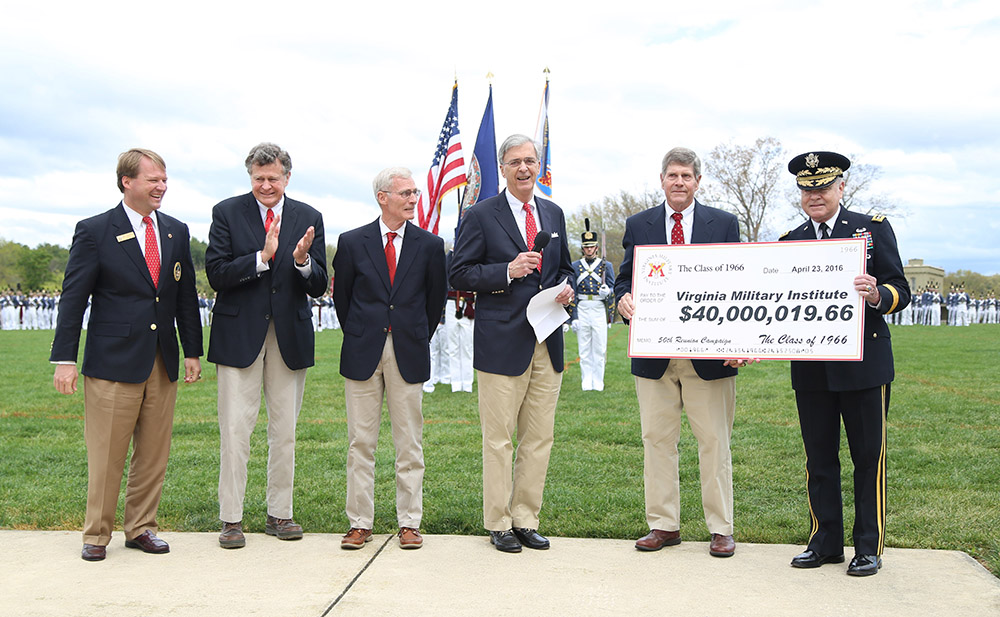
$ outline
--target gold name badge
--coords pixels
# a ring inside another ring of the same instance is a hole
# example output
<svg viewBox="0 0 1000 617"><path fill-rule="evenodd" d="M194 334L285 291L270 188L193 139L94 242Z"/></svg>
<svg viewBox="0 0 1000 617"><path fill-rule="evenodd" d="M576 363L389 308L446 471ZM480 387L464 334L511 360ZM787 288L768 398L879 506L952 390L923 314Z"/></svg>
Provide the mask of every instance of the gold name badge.
<svg viewBox="0 0 1000 617"><path fill-rule="evenodd" d="M127 232L129 233L122 234L117 236L116 239L119 243L125 241L135 238L135 232Z"/></svg>
<svg viewBox="0 0 1000 617"><path fill-rule="evenodd" d="M180 262L176 262L173 269L173 274L175 281L180 281L181 277L181 266Z"/></svg>

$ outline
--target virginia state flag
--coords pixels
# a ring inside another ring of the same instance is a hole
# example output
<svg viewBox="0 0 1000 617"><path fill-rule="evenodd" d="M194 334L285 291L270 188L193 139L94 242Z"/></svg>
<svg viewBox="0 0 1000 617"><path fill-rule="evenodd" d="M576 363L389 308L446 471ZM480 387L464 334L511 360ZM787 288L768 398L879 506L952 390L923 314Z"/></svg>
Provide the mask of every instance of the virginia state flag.
<svg viewBox="0 0 1000 617"><path fill-rule="evenodd" d="M541 162L540 171L536 181L536 187L547 197L552 197L551 155L550 146L548 113L549 91L549 84L548 77L546 77L543 99L539 122L536 131L536 140L541 150Z"/></svg>
<svg viewBox="0 0 1000 617"><path fill-rule="evenodd" d="M496 144L492 92L492 85L490 85L489 96L476 140L473 155L467 173L467 182L462 204L462 212L479 201L497 195L499 191L498 172L498 164Z"/></svg>

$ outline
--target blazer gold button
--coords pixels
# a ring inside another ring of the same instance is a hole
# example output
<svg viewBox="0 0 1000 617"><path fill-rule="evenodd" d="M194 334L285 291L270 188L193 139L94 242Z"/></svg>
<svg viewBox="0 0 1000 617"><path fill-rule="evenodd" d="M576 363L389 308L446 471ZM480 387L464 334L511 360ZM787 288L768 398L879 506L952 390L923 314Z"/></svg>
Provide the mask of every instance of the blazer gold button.
<svg viewBox="0 0 1000 617"><path fill-rule="evenodd" d="M873 333L873 338L877 338L877 333Z"/></svg>
<svg viewBox="0 0 1000 617"><path fill-rule="evenodd" d="M391 310L394 310L394 305L389 305L389 309Z"/></svg>
<svg viewBox="0 0 1000 617"><path fill-rule="evenodd" d="M155 331L157 329L157 325L154 323L150 325L150 329L153 331Z"/></svg>

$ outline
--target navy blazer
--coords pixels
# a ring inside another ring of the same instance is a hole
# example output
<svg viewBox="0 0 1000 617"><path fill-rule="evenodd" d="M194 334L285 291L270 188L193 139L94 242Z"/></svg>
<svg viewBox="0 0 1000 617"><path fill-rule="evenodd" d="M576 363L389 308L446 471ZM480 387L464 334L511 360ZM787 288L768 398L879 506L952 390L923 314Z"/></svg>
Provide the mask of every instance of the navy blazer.
<svg viewBox="0 0 1000 617"><path fill-rule="evenodd" d="M178 333L184 350L184 357L200 357L203 353L202 336L188 228L185 224L158 211L156 215L159 227L161 263L158 286L154 287L145 259L123 204L99 215L80 221L76 226L64 279L57 324L50 357L50 361L76 361L83 318L88 299L93 297L81 372L86 376L113 381L141 384L149 378L159 345L170 381L177 381L179 360Z"/></svg>
<svg viewBox="0 0 1000 617"><path fill-rule="evenodd" d="M623 294L631 292L634 247L638 245L662 245L668 243L666 229L666 206L664 201L658 206L633 215L627 219L622 245L626 251L614 286L616 301L620 301ZM694 217L690 243L724 243L740 241L737 218L731 213L704 205L696 200L694 206ZM737 369L724 366L723 360L692 360L693 367L702 380L712 380L737 375ZM650 359L632 358L631 371L633 375L651 379L658 379L662 377L669 363L669 359Z"/></svg>
<svg viewBox="0 0 1000 617"><path fill-rule="evenodd" d="M394 278L391 286L379 222L378 218L371 223L344 233L340 236L333 262L334 277L333 290L334 305L344 334L340 362L340 374L349 379L361 381L369 379L378 367L390 327L397 366L402 377L408 383L422 383L430 378L429 341L439 323L447 293L444 244L442 239L411 223L406 223Z"/></svg>
<svg viewBox="0 0 1000 617"><path fill-rule="evenodd" d="M278 248L267 271L260 274L256 272L257 252L263 248L266 235L258 204L252 193L225 199L214 207L206 257L206 272L209 283L217 293L211 328L208 362L244 369L255 360L262 348L269 324L273 321L278 345L285 364L292 371L314 365L314 335L310 302L307 296L321 297L327 288L326 248L322 215L309 205L286 197L281 218ZM310 225L316 230L309 253L312 267L306 278L294 266L293 250Z"/></svg>
<svg viewBox="0 0 1000 617"><path fill-rule="evenodd" d="M893 230L884 217L867 215L850 211L842 207L837 218L831 221L830 238L849 238L867 235L872 242L867 251L866 272L876 278L880 299L879 307L873 307L865 301L863 354L862 361L792 361L790 370L793 389L798 390L816 390L847 391L871 388L890 383L895 378L890 333L883 316L903 309L910 303L910 289L903 270ZM783 235L779 240L816 240L815 228L810 220Z"/></svg>
<svg viewBox="0 0 1000 617"><path fill-rule="evenodd" d="M539 229L552 232L553 236L548 246L543 250L542 272L534 271L523 279L507 282L507 266L519 254L528 250L512 213L504 190L498 195L481 201L463 213L449 273L451 285L456 289L476 292L474 339L474 368L491 373L512 376L522 375L530 364L536 341L534 332L527 320L526 311L529 300L542 289L552 287L566 278L572 287L574 274L568 249L564 213L555 203L535 196ZM551 362L557 373L564 370L562 329L557 329L546 340Z"/></svg>

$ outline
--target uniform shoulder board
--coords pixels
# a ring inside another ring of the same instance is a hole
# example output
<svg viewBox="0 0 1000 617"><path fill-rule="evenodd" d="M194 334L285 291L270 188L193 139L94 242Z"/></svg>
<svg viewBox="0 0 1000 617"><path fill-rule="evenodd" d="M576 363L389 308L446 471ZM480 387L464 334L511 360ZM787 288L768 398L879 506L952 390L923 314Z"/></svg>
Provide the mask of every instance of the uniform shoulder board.
<svg viewBox="0 0 1000 617"><path fill-rule="evenodd" d="M787 231L780 236L779 235L779 239L783 239L784 238L791 233L791 230L790 230L788 231Z"/></svg>
<svg viewBox="0 0 1000 617"><path fill-rule="evenodd" d="M873 223L882 223L886 219L885 215L881 214L875 214L877 215L873 215L871 219Z"/></svg>

